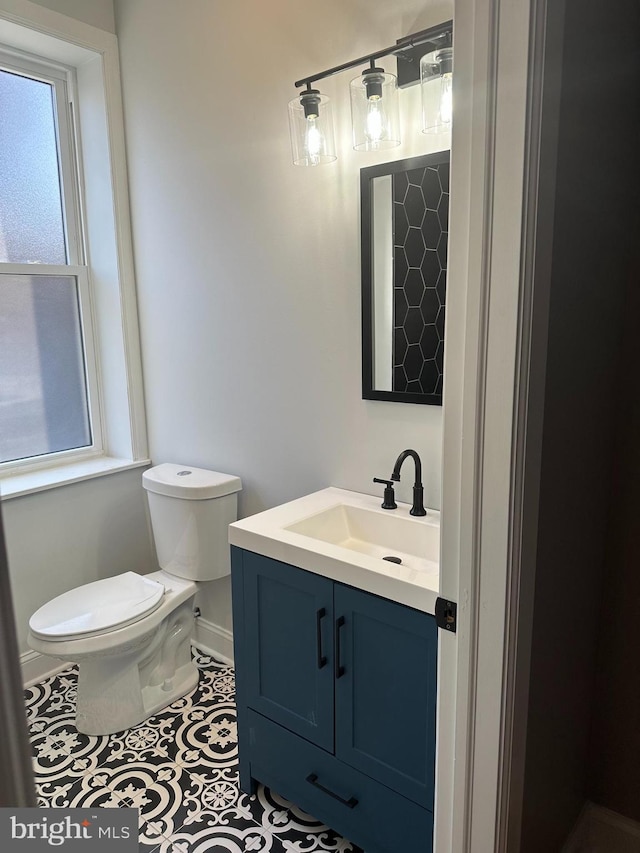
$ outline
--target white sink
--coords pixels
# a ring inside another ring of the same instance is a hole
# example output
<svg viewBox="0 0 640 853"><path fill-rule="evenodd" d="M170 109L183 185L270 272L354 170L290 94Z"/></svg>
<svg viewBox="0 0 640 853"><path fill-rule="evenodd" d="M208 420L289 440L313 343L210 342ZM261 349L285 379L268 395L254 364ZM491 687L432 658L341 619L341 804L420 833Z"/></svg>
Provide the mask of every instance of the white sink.
<svg viewBox="0 0 640 853"><path fill-rule="evenodd" d="M288 526L289 531L399 565L434 573L438 573L439 561L439 526L423 523L423 519L393 514L397 511L372 509L341 503Z"/></svg>
<svg viewBox="0 0 640 853"><path fill-rule="evenodd" d="M382 495L368 495L330 487L237 521L229 525L229 543L239 547L430 613L434 612L435 602L439 592L439 563L440 519L438 511L428 509L425 517L410 516L410 505L400 502L395 510L381 510ZM396 558L390 562L386 557Z"/></svg>

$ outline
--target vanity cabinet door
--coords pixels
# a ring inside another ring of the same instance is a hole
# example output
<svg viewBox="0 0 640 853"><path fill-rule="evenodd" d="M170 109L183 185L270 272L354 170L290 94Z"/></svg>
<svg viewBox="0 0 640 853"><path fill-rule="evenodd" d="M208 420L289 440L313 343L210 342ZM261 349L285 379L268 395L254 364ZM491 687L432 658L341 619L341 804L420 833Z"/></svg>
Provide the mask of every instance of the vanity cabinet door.
<svg viewBox="0 0 640 853"><path fill-rule="evenodd" d="M320 576L305 572L283 563L246 551L242 554L244 603L245 668L244 685L246 705L293 732L329 751L334 749L334 691L332 641L333 619L333 582Z"/></svg>
<svg viewBox="0 0 640 853"><path fill-rule="evenodd" d="M437 631L434 617L407 607L337 583L334 594L336 626L336 733L335 754L341 760L429 810L433 809L435 738Z"/></svg>

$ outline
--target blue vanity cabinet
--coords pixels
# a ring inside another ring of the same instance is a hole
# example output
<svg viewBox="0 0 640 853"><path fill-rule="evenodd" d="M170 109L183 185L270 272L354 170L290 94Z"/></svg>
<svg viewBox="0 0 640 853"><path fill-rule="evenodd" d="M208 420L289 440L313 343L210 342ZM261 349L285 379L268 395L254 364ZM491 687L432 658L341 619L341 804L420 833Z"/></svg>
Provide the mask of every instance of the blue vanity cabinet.
<svg viewBox="0 0 640 853"><path fill-rule="evenodd" d="M244 629L246 646L243 665L245 670L244 700L251 708L323 748L332 751L334 744L334 681L332 669L333 659L329 654L333 621L333 582L324 578L244 550L242 560L243 567Z"/></svg>
<svg viewBox="0 0 640 853"><path fill-rule="evenodd" d="M338 620L344 619L337 631L335 696L335 754L348 764L426 808L432 808L434 792L437 628L433 616L341 584L335 584L335 613Z"/></svg>
<svg viewBox="0 0 640 853"><path fill-rule="evenodd" d="M433 616L237 547L232 547L232 575L240 776L240 787L250 793L262 782L370 853L402 853L413 848L426 853L431 849L433 825L437 630Z"/></svg>

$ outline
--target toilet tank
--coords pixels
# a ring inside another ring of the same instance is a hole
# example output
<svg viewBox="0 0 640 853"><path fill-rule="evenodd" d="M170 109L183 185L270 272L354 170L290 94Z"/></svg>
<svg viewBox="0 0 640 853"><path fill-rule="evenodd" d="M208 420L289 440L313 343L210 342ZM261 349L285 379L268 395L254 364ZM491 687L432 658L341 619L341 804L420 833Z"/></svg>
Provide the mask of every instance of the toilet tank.
<svg viewBox="0 0 640 853"><path fill-rule="evenodd" d="M228 539L228 525L237 519L237 493L242 487L240 477L193 467L166 463L148 469L143 475L143 486L147 492L153 532L159 566L171 574L196 581L212 580L230 574L230 559Z"/></svg>

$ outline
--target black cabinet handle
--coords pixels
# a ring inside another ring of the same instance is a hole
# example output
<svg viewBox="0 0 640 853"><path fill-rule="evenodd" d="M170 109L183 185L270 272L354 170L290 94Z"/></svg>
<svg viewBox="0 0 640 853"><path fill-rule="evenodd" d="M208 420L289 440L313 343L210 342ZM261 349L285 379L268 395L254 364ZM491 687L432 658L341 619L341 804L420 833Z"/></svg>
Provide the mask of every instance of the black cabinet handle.
<svg viewBox="0 0 640 853"><path fill-rule="evenodd" d="M322 638L321 621L326 616L326 612L325 608L321 608L317 611L316 618L316 634L317 656L317 666L319 670L327 664L327 658L322 653Z"/></svg>
<svg viewBox="0 0 640 853"><path fill-rule="evenodd" d="M306 779L306 781L323 792L344 805L348 808L353 809L358 804L358 800L354 797L350 797L347 801L334 792L325 787L317 781L317 774L310 774Z"/></svg>
<svg viewBox="0 0 640 853"><path fill-rule="evenodd" d="M335 621L335 678L337 679L344 675L346 669L341 664L341 640L340 642L341 634L340 629L345 625L345 618L342 616Z"/></svg>

